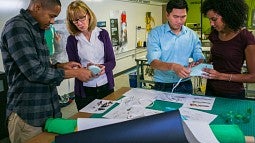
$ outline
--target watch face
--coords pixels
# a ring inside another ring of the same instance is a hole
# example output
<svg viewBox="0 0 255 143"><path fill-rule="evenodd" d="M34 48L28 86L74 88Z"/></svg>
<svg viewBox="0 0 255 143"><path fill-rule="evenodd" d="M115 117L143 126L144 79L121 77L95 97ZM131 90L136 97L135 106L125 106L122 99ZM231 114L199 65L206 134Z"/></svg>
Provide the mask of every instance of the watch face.
<svg viewBox="0 0 255 143"><path fill-rule="evenodd" d="M0 92L4 91L4 87L3 80L0 80Z"/></svg>

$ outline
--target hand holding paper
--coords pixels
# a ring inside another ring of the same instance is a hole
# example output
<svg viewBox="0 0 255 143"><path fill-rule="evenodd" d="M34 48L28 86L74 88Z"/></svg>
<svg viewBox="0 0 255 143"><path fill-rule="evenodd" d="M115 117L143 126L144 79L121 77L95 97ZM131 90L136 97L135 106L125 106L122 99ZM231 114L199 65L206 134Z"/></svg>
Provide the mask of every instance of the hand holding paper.
<svg viewBox="0 0 255 143"><path fill-rule="evenodd" d="M213 65L209 64L202 63L198 65L191 68L191 71L190 76L203 76L203 73L206 73L202 70L205 68L208 68L213 69Z"/></svg>

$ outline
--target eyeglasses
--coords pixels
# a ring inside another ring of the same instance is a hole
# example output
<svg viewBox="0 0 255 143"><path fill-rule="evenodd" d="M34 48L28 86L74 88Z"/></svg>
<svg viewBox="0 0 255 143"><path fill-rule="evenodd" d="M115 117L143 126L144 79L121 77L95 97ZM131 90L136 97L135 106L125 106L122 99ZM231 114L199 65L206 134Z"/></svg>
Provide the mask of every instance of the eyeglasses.
<svg viewBox="0 0 255 143"><path fill-rule="evenodd" d="M82 17L72 21L74 25L75 24L78 24L79 20L81 22L85 22L83 21L87 20L87 15L83 16Z"/></svg>

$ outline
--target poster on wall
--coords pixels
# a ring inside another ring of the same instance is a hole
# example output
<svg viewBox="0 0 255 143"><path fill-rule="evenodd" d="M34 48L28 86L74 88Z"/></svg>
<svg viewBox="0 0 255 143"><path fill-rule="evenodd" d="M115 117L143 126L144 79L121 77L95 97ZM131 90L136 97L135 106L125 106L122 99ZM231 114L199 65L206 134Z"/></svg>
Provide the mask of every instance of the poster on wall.
<svg viewBox="0 0 255 143"><path fill-rule="evenodd" d="M113 46L115 54L116 53L122 53L123 51L127 51L127 40L128 42L127 35L127 16L126 11L116 10L111 10L110 13L110 25L111 39Z"/></svg>
<svg viewBox="0 0 255 143"><path fill-rule="evenodd" d="M118 46L119 44L119 36L118 32L119 34L118 25L118 19L110 19L110 29L111 37L112 45L114 46Z"/></svg>
<svg viewBox="0 0 255 143"><path fill-rule="evenodd" d="M121 33L120 46L122 46L126 44L127 44L127 24L126 15L126 11L122 11L121 16Z"/></svg>

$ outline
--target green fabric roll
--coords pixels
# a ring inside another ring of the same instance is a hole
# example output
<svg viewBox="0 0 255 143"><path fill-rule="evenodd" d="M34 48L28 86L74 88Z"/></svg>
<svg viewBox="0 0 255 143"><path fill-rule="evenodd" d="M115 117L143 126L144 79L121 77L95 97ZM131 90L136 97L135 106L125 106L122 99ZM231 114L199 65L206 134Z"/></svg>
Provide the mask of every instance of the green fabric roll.
<svg viewBox="0 0 255 143"><path fill-rule="evenodd" d="M237 125L210 125L210 127L215 136L218 140L221 143L245 143L245 138L243 133Z"/></svg>
<svg viewBox="0 0 255 143"><path fill-rule="evenodd" d="M45 131L59 134L65 134L74 132L77 126L77 120L68 119L58 118L50 118L48 119L47 119L45 127Z"/></svg>

